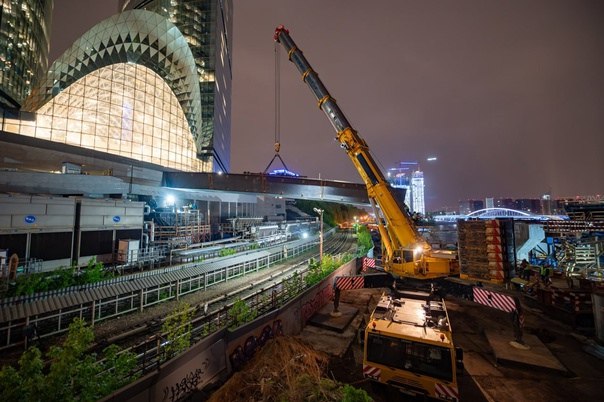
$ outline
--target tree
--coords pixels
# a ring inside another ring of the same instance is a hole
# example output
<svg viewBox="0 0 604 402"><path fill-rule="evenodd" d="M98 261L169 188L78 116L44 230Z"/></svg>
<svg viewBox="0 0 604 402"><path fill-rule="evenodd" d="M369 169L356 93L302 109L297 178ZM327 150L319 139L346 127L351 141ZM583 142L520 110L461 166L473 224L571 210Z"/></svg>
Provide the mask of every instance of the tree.
<svg viewBox="0 0 604 402"><path fill-rule="evenodd" d="M30 347L19 359L18 369L5 365L0 371L0 401L71 401L75 400L92 401L97 400L126 384L134 378L130 375L136 365L136 356L129 352L120 353L120 348L114 344L103 351L105 359L97 360L97 355L87 353L94 339L93 330L81 319L75 319L69 328L67 337L61 346L52 346L46 357L50 364L46 375L44 368L45 364L41 353L37 347Z"/></svg>
<svg viewBox="0 0 604 402"><path fill-rule="evenodd" d="M167 341L164 350L164 356L167 359L189 348L191 341L191 327L192 311L189 304L183 302L179 304L172 314L167 317L162 326L162 333L165 333Z"/></svg>
<svg viewBox="0 0 604 402"><path fill-rule="evenodd" d="M253 310L246 304L244 300L237 299L229 310L228 312L228 316L233 323L228 328L234 329L247 322L251 321L255 319L257 315L257 311Z"/></svg>

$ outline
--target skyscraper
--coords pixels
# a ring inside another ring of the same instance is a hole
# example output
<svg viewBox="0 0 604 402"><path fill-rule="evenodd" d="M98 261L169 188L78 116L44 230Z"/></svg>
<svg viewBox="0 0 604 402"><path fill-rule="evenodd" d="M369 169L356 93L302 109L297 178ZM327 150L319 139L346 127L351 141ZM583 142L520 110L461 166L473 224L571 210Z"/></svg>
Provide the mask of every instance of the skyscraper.
<svg viewBox="0 0 604 402"><path fill-rule="evenodd" d="M198 156L206 163L213 165L213 171L226 171L230 170L231 87L232 71L231 67L232 41L232 0L139 0L126 3L125 8L145 9L161 15L172 23L179 29L189 45L195 61L201 96L201 107L202 119L200 133L197 139Z"/></svg>
<svg viewBox="0 0 604 402"><path fill-rule="evenodd" d="M390 168L388 171L387 178L391 185L396 188L401 188L405 190L405 204L409 207L410 211L425 215L425 192L424 175L419 166L419 162L400 162L398 168Z"/></svg>
<svg viewBox="0 0 604 402"><path fill-rule="evenodd" d="M212 171L212 164L199 158L199 142L205 141L201 132L202 121L201 100L195 64L190 48L180 31L169 21L162 16L146 10L128 10L100 22L84 34L53 63L46 76L23 103L22 109L33 114L34 118L16 118L6 115L1 122L3 131L57 144L77 147L72 153L79 153L78 147L102 153L97 156L104 159L119 156L129 158L131 163L144 162L162 167L188 171Z"/></svg>
<svg viewBox="0 0 604 402"><path fill-rule="evenodd" d="M425 215L425 204L424 181L424 176L422 171L418 170L412 172L411 183L412 210L412 211L420 214Z"/></svg>
<svg viewBox="0 0 604 402"><path fill-rule="evenodd" d="M0 5L0 107L11 109L19 109L24 101L38 81L45 73L48 67L49 44L51 17L53 6L53 0L27 0L15 1L3 0Z"/></svg>

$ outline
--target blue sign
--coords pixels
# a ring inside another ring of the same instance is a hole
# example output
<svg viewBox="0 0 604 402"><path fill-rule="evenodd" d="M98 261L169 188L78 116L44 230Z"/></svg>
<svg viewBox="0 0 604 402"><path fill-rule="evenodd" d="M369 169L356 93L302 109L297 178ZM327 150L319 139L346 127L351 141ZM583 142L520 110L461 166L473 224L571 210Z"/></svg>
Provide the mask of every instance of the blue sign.
<svg viewBox="0 0 604 402"><path fill-rule="evenodd" d="M116 223L119 223L121 219L121 217L119 216L113 216L112 220Z"/></svg>
<svg viewBox="0 0 604 402"><path fill-rule="evenodd" d="M32 215L28 215L24 217L24 222L28 224L32 224L35 223L36 219L36 216Z"/></svg>

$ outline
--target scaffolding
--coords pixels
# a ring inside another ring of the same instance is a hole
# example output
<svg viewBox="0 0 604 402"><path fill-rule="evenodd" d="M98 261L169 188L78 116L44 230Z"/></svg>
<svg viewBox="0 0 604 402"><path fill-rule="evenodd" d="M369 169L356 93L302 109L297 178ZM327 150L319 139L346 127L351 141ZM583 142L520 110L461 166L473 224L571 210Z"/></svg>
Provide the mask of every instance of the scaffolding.
<svg viewBox="0 0 604 402"><path fill-rule="evenodd" d="M199 210L185 210L168 213L162 213L160 218L154 218L155 223L154 234L154 245L171 249L188 247L192 244L204 242L210 240L211 234L210 225L205 223L202 215Z"/></svg>

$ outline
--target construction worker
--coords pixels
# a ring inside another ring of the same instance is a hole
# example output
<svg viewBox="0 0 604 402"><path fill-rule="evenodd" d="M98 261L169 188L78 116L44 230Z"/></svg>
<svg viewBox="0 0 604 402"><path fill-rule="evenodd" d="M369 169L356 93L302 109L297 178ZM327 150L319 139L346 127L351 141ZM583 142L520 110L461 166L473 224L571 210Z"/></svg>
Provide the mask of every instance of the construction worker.
<svg viewBox="0 0 604 402"><path fill-rule="evenodd" d="M521 273L523 279L527 281L531 280L530 279L531 274L531 270L527 260L525 259L523 259L520 265L520 269L519 270Z"/></svg>
<svg viewBox="0 0 604 402"><path fill-rule="evenodd" d="M551 267L549 263L544 263L546 264L542 265L540 269L541 279L544 286L548 286L550 283L550 281Z"/></svg>

